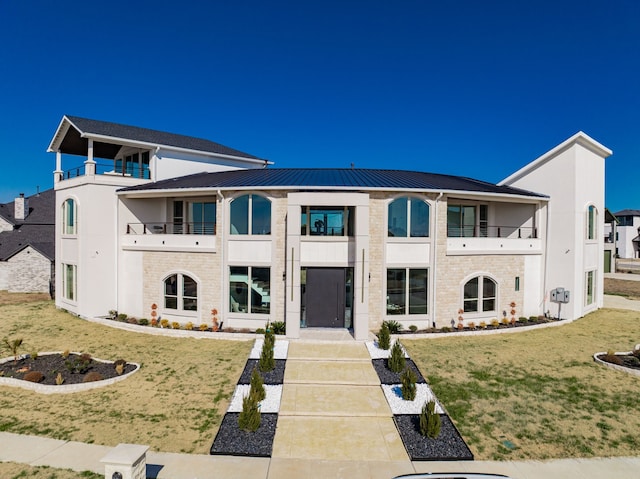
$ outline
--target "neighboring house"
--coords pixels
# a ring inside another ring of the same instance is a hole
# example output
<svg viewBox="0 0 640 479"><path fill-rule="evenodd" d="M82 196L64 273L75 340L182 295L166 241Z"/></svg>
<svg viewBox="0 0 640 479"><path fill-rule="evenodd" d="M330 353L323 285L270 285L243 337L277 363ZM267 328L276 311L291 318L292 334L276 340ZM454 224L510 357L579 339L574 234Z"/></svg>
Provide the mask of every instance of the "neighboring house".
<svg viewBox="0 0 640 479"><path fill-rule="evenodd" d="M613 214L618 220L615 230L615 236L610 225L605 225L605 234L614 237L615 244L617 257L625 259L635 259L640 258L640 210L626 209Z"/></svg>
<svg viewBox="0 0 640 479"><path fill-rule="evenodd" d="M254 329L269 321L286 321L288 337L298 337L302 327L353 328L355 339L364 339L386 319L395 319L407 327L450 326L462 314L465 323L500 319L514 308L519 316L557 314L556 304L550 302L550 291L561 286L571 292L570 302L562 307L562 318L577 318L603 305L604 160L612 152L580 132L497 185L465 177L395 170L267 168L269 162L209 141L116 124L65 116L48 149L56 154L57 275L56 306L86 317L107 315L109 309L148 319L155 303L160 316L174 322L210 323L212 308L226 327ZM63 171L62 155L84 156L83 164ZM107 161L102 168L96 158Z"/></svg>
<svg viewBox="0 0 640 479"><path fill-rule="evenodd" d="M10 292L36 292L53 293L53 284L55 249L55 191L51 189L26 198L22 194L11 203L0 204L0 290L6 290Z"/></svg>
<svg viewBox="0 0 640 479"><path fill-rule="evenodd" d="M604 241L604 273L608 273L615 272L616 244L614 240L617 236L618 219L607 209L605 210Z"/></svg>

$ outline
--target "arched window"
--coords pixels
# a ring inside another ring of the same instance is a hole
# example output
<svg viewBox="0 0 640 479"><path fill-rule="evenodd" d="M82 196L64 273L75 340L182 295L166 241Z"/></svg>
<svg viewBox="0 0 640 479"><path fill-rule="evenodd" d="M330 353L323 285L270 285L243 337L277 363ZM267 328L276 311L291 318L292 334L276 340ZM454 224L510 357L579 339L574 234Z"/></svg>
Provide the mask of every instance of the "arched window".
<svg viewBox="0 0 640 479"><path fill-rule="evenodd" d="M485 276L478 276L471 279L465 283L463 291L463 308L465 313L486 312L496 312L497 283L490 278Z"/></svg>
<svg viewBox="0 0 640 479"><path fill-rule="evenodd" d="M75 200L69 197L63 204L63 234L71 235L75 235L77 232L77 209Z"/></svg>
<svg viewBox="0 0 640 479"><path fill-rule="evenodd" d="M197 282L189 276L180 273L171 275L164 280L164 305L165 309L188 311L197 311L198 307L198 291Z"/></svg>
<svg viewBox="0 0 640 479"><path fill-rule="evenodd" d="M597 229L597 211L594 205L590 205L587 209L587 219L586 224L587 226L586 237L588 240L592 240L596 239Z"/></svg>
<svg viewBox="0 0 640 479"><path fill-rule="evenodd" d="M270 235L271 231L271 203L268 199L256 194L248 194L235 198L230 205L230 233L234 235Z"/></svg>
<svg viewBox="0 0 640 479"><path fill-rule="evenodd" d="M429 237L429 205L421 199L409 197L400 197L388 204L388 237Z"/></svg>

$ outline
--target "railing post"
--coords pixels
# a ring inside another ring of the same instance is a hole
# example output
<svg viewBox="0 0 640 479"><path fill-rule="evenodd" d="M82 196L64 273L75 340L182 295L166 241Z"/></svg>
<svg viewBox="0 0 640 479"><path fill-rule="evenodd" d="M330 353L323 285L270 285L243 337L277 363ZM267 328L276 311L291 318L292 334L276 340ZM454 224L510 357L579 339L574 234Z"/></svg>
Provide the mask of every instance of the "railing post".
<svg viewBox="0 0 640 479"><path fill-rule="evenodd" d="M143 230L142 234L146 234L147 230L147 225L143 223L142 226L143 226Z"/></svg>
<svg viewBox="0 0 640 479"><path fill-rule="evenodd" d="M497 228L497 237L500 238L501 238L501 228L499 225Z"/></svg>
<svg viewBox="0 0 640 479"><path fill-rule="evenodd" d="M518 228L518 238L520 239L522 238L521 233L521 228Z"/></svg>
<svg viewBox="0 0 640 479"><path fill-rule="evenodd" d="M126 234L130 234L130 224L127 224Z"/></svg>

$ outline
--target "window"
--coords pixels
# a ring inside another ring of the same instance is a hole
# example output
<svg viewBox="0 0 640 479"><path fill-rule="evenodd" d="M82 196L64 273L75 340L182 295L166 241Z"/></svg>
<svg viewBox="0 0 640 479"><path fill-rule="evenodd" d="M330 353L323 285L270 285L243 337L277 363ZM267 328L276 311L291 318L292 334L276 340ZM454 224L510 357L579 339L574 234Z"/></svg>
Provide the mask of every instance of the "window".
<svg viewBox="0 0 640 479"><path fill-rule="evenodd" d="M252 194L237 197L230 203L230 233L234 235L271 235L271 203L268 199L258 195Z"/></svg>
<svg viewBox="0 0 640 479"><path fill-rule="evenodd" d="M488 205L460 205L450 204L447 208L447 233L448 237L488 237Z"/></svg>
<svg viewBox="0 0 640 479"><path fill-rule="evenodd" d="M270 267L242 267L230 266L229 286L230 297L229 312L252 314L268 314L270 311Z"/></svg>
<svg viewBox="0 0 640 479"><path fill-rule="evenodd" d="M198 307L198 303L197 282L192 278L186 275L180 274L174 274L164 279L164 305L165 309L179 310L184 311L197 311Z"/></svg>
<svg viewBox="0 0 640 479"><path fill-rule="evenodd" d="M337 207L307 206L302 207L301 218L301 235L306 236L353 236L354 207Z"/></svg>
<svg viewBox="0 0 640 479"><path fill-rule="evenodd" d="M75 235L77 233L76 222L77 224L76 218L77 214L76 203L74 199L70 198L63 203L63 234L71 235Z"/></svg>
<svg viewBox="0 0 640 479"><path fill-rule="evenodd" d="M150 160L150 155L149 151L142 151L129 154L115 160L115 172L118 173L137 178L148 179L150 178L150 172L149 168Z"/></svg>
<svg viewBox="0 0 640 479"><path fill-rule="evenodd" d="M216 202L190 202L178 200L174 200L172 209L173 227L173 234L201 234L212 235L216 234ZM185 220L185 210L188 214Z"/></svg>
<svg viewBox="0 0 640 479"><path fill-rule="evenodd" d="M481 276L470 279L464 286L463 291L463 308L465 313L483 312L495 312L497 285L491 278Z"/></svg>
<svg viewBox="0 0 640 479"><path fill-rule="evenodd" d="M394 200L388 206L388 237L429 237L429 205L424 201L417 198L402 197Z"/></svg>
<svg viewBox="0 0 640 479"><path fill-rule="evenodd" d="M592 305L594 303L595 293L594 275L595 271L587 271L586 276L585 306Z"/></svg>
<svg viewBox="0 0 640 479"><path fill-rule="evenodd" d="M402 269L387 269L387 292L386 297L387 305L386 307L388 315L427 314L428 280L428 269L416 269L404 268Z"/></svg>
<svg viewBox="0 0 640 479"><path fill-rule="evenodd" d="M62 264L63 272L62 276L63 286L63 297L68 300L72 301L76 301L77 297L76 285L77 283L77 269L76 265Z"/></svg>
<svg viewBox="0 0 640 479"><path fill-rule="evenodd" d="M587 209L587 227L586 236L588 240L592 240L596 239L597 227L596 228L597 215L597 211L595 206L591 205Z"/></svg>

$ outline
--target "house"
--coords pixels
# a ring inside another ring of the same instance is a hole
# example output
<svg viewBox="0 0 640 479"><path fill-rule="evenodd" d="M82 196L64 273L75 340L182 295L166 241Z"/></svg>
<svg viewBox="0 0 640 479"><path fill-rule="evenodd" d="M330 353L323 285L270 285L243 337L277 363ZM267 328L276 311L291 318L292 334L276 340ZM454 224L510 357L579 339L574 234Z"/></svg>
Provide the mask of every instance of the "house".
<svg viewBox="0 0 640 479"><path fill-rule="evenodd" d="M615 243L616 253L616 257L624 259L635 259L640 258L640 210L626 209L613 214L617 220L615 228L615 234L611 225L605 225L605 233L610 241Z"/></svg>
<svg viewBox="0 0 640 479"><path fill-rule="evenodd" d="M64 116L48 148L55 153L57 306L86 317L103 316L111 310L149 319L154 304L161 318L196 325L210 322L213 308L225 327L255 329L269 321L285 321L288 337L298 337L302 328L323 327L352 328L355 339L364 339L386 319L393 319L408 327L449 326L457 321L481 323L509 316L541 315L556 307L550 295L560 287L567 291L561 317L575 319L603 305L603 280L604 160L612 152L581 131L497 185L466 177L398 170L273 168L263 159L209 141L118 124ZM62 169L63 156L81 160L70 169Z"/></svg>
<svg viewBox="0 0 640 479"><path fill-rule="evenodd" d="M0 205L0 290L6 290L10 292L33 292L52 293L53 287L55 248L55 191L52 189L27 197L22 194L12 202Z"/></svg>

